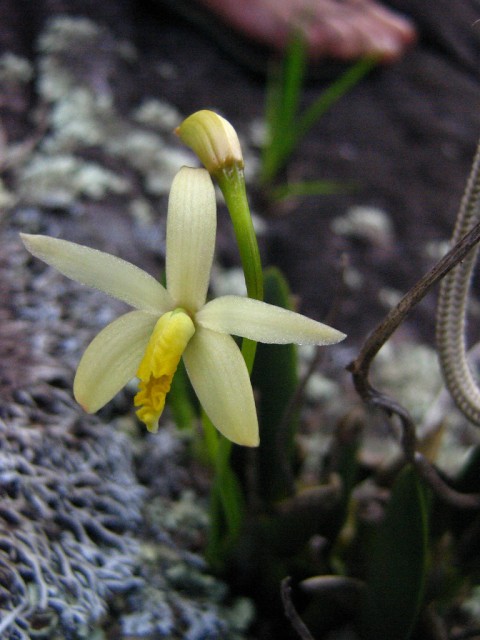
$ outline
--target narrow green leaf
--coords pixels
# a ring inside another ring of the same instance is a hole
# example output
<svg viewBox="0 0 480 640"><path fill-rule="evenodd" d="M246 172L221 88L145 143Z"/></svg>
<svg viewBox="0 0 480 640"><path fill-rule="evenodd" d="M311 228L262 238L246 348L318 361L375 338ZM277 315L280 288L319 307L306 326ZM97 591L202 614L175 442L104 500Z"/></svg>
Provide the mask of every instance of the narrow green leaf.
<svg viewBox="0 0 480 640"><path fill-rule="evenodd" d="M325 195L344 193L353 190L355 186L351 183L326 180L316 180L314 181L308 181L292 183L286 183L274 188L270 190L271 197L275 200L284 200L293 197L299 197Z"/></svg>
<svg viewBox="0 0 480 640"><path fill-rule="evenodd" d="M285 157L290 154L301 94L305 77L307 62L305 40L300 32L296 32L290 40L282 66L274 69L270 76L267 88L266 109L267 141L263 149L262 158L262 171L261 181L265 183L272 179L279 169Z"/></svg>
<svg viewBox="0 0 480 640"><path fill-rule="evenodd" d="M297 124L294 143L295 145L307 134L310 129L334 104L357 84L377 63L377 58L373 57L367 57L360 60L348 69L336 80L328 87L323 92L303 114Z"/></svg>
<svg viewBox="0 0 480 640"><path fill-rule="evenodd" d="M291 46L287 51L283 72L273 75L267 97L266 119L268 135L262 158L261 182L265 184L271 181L286 162L301 140L324 114L362 79L377 63L377 57L368 57L360 60L344 72L339 78L329 85L303 114L298 114L301 92L305 80L306 62L306 52L305 45L301 38L297 37L292 40Z"/></svg>
<svg viewBox="0 0 480 640"><path fill-rule="evenodd" d="M301 33L296 32L290 42L287 51L283 76L283 99L280 105L281 112L281 116L279 124L280 130L276 132L277 136L285 138L288 133L288 129L293 125L297 115L301 93L305 77L306 66L307 62L305 41Z"/></svg>
<svg viewBox="0 0 480 640"><path fill-rule="evenodd" d="M421 484L413 467L407 466L401 472L395 483L383 522L373 536L373 543L368 553L367 580L367 594L361 617L362 637L366 640L408 640L414 628L423 598L425 582L427 551L427 495L425 487Z"/></svg>

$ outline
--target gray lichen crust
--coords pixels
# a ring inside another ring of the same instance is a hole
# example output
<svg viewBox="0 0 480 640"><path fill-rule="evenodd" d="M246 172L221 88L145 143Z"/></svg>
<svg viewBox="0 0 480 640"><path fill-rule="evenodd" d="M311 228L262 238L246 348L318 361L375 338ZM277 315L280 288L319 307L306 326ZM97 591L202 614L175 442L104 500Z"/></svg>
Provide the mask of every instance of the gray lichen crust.
<svg viewBox="0 0 480 640"><path fill-rule="evenodd" d="M139 508L140 487L133 481L129 453L124 439L113 435L110 428L95 429L92 425L75 423L73 410L67 423L62 415L50 425L34 423L24 425L0 423L0 492L3 498L0 513L0 635L4 638L31 638L35 629L36 637L54 638L61 631L68 637L88 637L91 622L104 618L107 610L107 600L117 593L125 593L140 586L142 580L134 575L134 553L139 544L132 538L132 529L140 520Z"/></svg>

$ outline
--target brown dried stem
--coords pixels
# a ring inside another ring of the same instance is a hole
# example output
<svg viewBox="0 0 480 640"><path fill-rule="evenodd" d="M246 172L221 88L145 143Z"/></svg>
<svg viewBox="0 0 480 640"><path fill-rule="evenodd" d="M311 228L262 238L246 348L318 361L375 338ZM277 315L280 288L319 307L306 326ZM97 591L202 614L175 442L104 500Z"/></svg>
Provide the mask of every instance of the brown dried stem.
<svg viewBox="0 0 480 640"><path fill-rule="evenodd" d="M428 272L415 284L367 338L358 356L347 368L351 372L356 391L366 403L382 408L390 416L396 415L399 419L402 427L402 445L406 461L414 464L421 477L427 482L439 497L450 504L463 508L480 508L480 494L463 494L454 490L444 482L435 469L416 449L415 426L409 412L393 399L375 389L369 381L370 367L377 353L411 311L438 282L453 268L462 261L480 240L480 223L478 223Z"/></svg>
<svg viewBox="0 0 480 640"><path fill-rule="evenodd" d="M288 618L293 628L301 639L302 640L314 640L314 639L304 622L303 622L295 608L291 598L291 577L285 577L281 583L281 595L286 617Z"/></svg>

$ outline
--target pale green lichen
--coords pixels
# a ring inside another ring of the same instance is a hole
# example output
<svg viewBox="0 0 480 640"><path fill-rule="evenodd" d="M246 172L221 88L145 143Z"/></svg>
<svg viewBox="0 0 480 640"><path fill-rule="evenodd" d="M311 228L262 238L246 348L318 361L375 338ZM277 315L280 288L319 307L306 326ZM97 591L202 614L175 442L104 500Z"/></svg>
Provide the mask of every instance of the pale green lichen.
<svg viewBox="0 0 480 640"><path fill-rule="evenodd" d="M140 176L146 193L156 197L167 193L174 175L183 164L192 164L192 156L187 151L168 143L174 139L171 131L181 118L174 108L158 100L149 99L133 110L131 117L125 117L117 110L110 84L111 73L125 58L134 55L125 44L116 40L109 30L83 18L58 17L50 21L39 39L39 53L37 85L39 94L50 106L46 115L49 131L39 146L35 159L25 168L25 175L21 177L21 192L26 202L43 206L53 201L59 206L68 206L77 195L96 199L104 197L110 192L126 194L129 189L128 181L110 171L97 172L91 162L89 167L79 160L81 171L79 176L79 165L72 169L72 159L65 163L65 157L93 149L105 158L112 158ZM83 176L94 180L91 187L84 183ZM50 170L39 161L43 156L46 164L54 164ZM99 53L93 58L86 54L93 50ZM63 165L65 176L59 172ZM37 179L41 173L40 185Z"/></svg>
<svg viewBox="0 0 480 640"><path fill-rule="evenodd" d="M38 40L38 49L41 55L39 63L40 72L37 85L39 93L45 101L54 101L66 96L73 89L86 85L101 99L107 102L111 101L112 95L109 85L109 73L115 56L125 56L126 50L113 37L107 28L98 25L86 18L61 16L50 21ZM94 57L87 55L91 51L97 52ZM132 56L131 46L127 53Z"/></svg>
<svg viewBox="0 0 480 640"><path fill-rule="evenodd" d="M438 394L442 386L442 382L436 353L433 349L425 345L405 342L398 344L387 343L380 351L373 366L374 375L377 380L381 380L382 388L396 398L404 406L409 410L416 424L421 421Z"/></svg>
<svg viewBox="0 0 480 640"><path fill-rule="evenodd" d="M64 99L56 101L52 107L49 118L52 131L42 144L42 149L50 154L66 152L70 152L92 146L100 147L106 144L110 137L118 132L118 123L110 106L98 101L88 89L80 87L71 91Z"/></svg>
<svg viewBox="0 0 480 640"><path fill-rule="evenodd" d="M32 79L33 73L33 68L29 61L25 58L16 55L10 52L6 52L0 56L0 85L7 83L15 83L26 84Z"/></svg>
<svg viewBox="0 0 480 640"><path fill-rule="evenodd" d="M105 143L107 153L124 161L143 176L145 190L151 195L158 196L168 192L174 175L179 168L184 165L192 165L192 160L190 154L183 150L168 146L160 135L151 131L133 128L118 135L110 137Z"/></svg>
<svg viewBox="0 0 480 640"><path fill-rule="evenodd" d="M184 637L199 639L203 638L240 640L252 622L255 614L252 602L246 598L229 598L228 589L225 584L206 572L207 566L201 558L190 553L181 553L178 548L168 542L170 536L185 548L197 546L206 533L208 526L207 501L202 501L192 490L184 490L176 501L157 495L149 500L146 506L146 518L153 530L161 530L168 537L156 544L143 545L142 552L146 574L157 575L156 581L148 581L152 586L144 595L152 601L151 614L147 611L122 618L124 633L133 628L144 633L157 633L159 638L170 638L179 629L171 612L173 607L179 612L187 627ZM158 566L165 567L160 580L158 576ZM194 604L190 598L193 593L197 599Z"/></svg>
<svg viewBox="0 0 480 640"><path fill-rule="evenodd" d="M174 107L163 100L153 99L146 99L133 113L133 118L140 124L154 128L169 133L175 128L182 119L180 112Z"/></svg>
<svg viewBox="0 0 480 640"><path fill-rule="evenodd" d="M78 197L84 196L97 200L102 199L107 193L124 194L129 190L129 182L97 164L87 162L70 155L59 155L50 157L40 154L36 154L23 170L17 186L19 197L23 203L54 207L70 207Z"/></svg>
<svg viewBox="0 0 480 640"><path fill-rule="evenodd" d="M344 216L339 216L332 221L331 227L334 232L340 235L349 236L366 241L374 245L387 246L391 244L394 236L392 222L386 213L378 208L370 206L354 206L349 209Z"/></svg>

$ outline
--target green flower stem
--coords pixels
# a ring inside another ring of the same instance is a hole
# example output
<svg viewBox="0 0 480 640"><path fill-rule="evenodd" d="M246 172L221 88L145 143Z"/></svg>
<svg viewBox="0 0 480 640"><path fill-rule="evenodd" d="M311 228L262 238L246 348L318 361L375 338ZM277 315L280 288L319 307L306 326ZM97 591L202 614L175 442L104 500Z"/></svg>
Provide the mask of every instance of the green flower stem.
<svg viewBox="0 0 480 640"><path fill-rule="evenodd" d="M263 278L260 254L248 202L243 169L233 165L219 170L214 175L220 187L230 214L240 254L243 269L245 277L248 297L263 301ZM250 374L251 373L255 356L256 345L254 341L244 339L242 345L242 352Z"/></svg>
<svg viewBox="0 0 480 640"><path fill-rule="evenodd" d="M212 112L203 110L195 113L184 121L176 130L183 142L192 148L209 172L216 180L223 194L232 221L246 282L248 297L263 301L263 276L259 250L247 198L243 166L243 158L238 138L232 126L224 119ZM225 548L239 536L244 516L244 501L241 486L230 465L232 443L217 433L206 414L202 412L206 448L211 462L215 470L215 478L212 486L210 512L211 525L207 555L212 563L219 565ZM252 372L257 342L244 339L242 345L242 352L249 374Z"/></svg>
<svg viewBox="0 0 480 640"><path fill-rule="evenodd" d="M229 541L234 542L240 532L244 516L244 501L239 483L230 465L232 443L217 432L211 425L207 416L203 413L203 424L207 439L207 445L211 461L215 469L215 476L211 498L211 528L208 555L211 561L221 562L222 552ZM263 301L263 276L259 249L248 202L243 169L236 164L218 170L213 174L221 190L231 218L244 272L248 296ZM243 338L242 345L242 352L249 374L252 372L257 342ZM222 514L224 522L223 528L218 514Z"/></svg>
<svg viewBox="0 0 480 640"><path fill-rule="evenodd" d="M209 457L215 473L211 489L210 500L210 523L209 538L206 553L207 558L214 567L221 568L226 554L230 545L235 544L241 532L245 514L245 503L240 483L230 465L230 457L232 449L232 442L220 435L202 409L202 419L204 439Z"/></svg>

